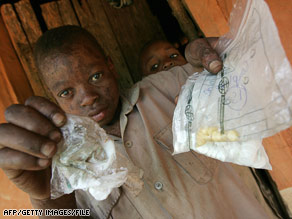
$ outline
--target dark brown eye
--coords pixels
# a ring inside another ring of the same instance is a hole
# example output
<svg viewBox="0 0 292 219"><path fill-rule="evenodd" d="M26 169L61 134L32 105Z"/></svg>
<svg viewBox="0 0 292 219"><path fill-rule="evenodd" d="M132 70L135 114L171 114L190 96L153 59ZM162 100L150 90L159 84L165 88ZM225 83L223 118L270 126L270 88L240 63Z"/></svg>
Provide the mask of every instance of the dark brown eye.
<svg viewBox="0 0 292 219"><path fill-rule="evenodd" d="M156 71L158 69L159 65L158 64L154 64L151 68L151 71Z"/></svg>
<svg viewBox="0 0 292 219"><path fill-rule="evenodd" d="M60 97L65 98L71 96L73 93L74 92L70 89L66 89L62 91L57 95Z"/></svg>
<svg viewBox="0 0 292 219"><path fill-rule="evenodd" d="M102 73L95 73L94 75L90 76L89 80L92 82L96 82L97 81L102 77Z"/></svg>
<svg viewBox="0 0 292 219"><path fill-rule="evenodd" d="M178 54L176 53L173 54L172 55L171 53L170 58L174 58L178 57Z"/></svg>

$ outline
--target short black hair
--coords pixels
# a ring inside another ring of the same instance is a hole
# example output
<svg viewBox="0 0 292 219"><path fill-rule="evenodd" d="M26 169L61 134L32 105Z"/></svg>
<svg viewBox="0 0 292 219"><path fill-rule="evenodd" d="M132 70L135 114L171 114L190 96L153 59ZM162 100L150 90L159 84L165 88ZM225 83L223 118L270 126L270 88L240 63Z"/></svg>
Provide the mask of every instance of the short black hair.
<svg viewBox="0 0 292 219"><path fill-rule="evenodd" d="M92 45L96 46L96 47L104 56L104 51L100 46L95 37L89 32L83 28L79 26L71 25L67 25L52 29L44 33L37 41L34 50L34 60L37 67L39 69L42 62L45 58L53 54L63 53L67 53L71 51L76 43L81 42L85 39L93 43Z"/></svg>
<svg viewBox="0 0 292 219"><path fill-rule="evenodd" d="M150 40L145 43L139 53L139 62L138 71L142 73L143 72L141 66L142 68L141 64L142 66L142 56L147 49L155 43L160 42L165 42L171 44L172 44L171 42L165 39L159 38L154 38Z"/></svg>

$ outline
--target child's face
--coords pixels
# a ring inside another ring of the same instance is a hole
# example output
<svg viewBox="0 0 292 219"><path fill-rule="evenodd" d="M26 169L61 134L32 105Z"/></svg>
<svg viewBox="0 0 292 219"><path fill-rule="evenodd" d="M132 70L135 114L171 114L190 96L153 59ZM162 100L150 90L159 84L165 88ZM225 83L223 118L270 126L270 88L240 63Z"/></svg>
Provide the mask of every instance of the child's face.
<svg viewBox="0 0 292 219"><path fill-rule="evenodd" d="M183 65L187 63L183 56L180 53L173 45L167 42L163 41L157 41L146 48L146 50L142 53L140 61L143 76L145 76L156 73L161 71L165 71L175 66L179 66Z"/></svg>
<svg viewBox="0 0 292 219"><path fill-rule="evenodd" d="M110 59L106 60L99 50L87 43L87 46L81 45L77 45L70 54L58 54L55 56L50 56L45 59L40 69L44 77L46 84L53 94L61 108L67 113L83 116L91 117L94 121L98 122L101 127L111 122L114 117L119 101L119 94L118 85L116 79L116 73L113 65Z"/></svg>

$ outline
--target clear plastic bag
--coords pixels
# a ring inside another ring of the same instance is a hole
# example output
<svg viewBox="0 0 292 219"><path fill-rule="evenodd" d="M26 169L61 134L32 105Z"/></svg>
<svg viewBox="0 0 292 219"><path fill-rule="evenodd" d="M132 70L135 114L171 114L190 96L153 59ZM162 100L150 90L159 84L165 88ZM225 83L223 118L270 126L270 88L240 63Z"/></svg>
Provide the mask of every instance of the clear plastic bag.
<svg viewBox="0 0 292 219"><path fill-rule="evenodd" d="M191 149L195 151L220 160L258 168L271 169L267 156L261 143L262 138L270 136L292 125L291 111L292 107L292 76L291 67L282 47L275 24L268 7L263 0L251 1L242 1L237 2L231 15L230 32L226 35L220 38L217 48L224 62L223 74L212 75L205 71L201 73L196 73L189 78L181 91L173 120L174 154L185 152ZM216 129L223 134L234 130L238 135L238 139L234 141L213 142L211 136L204 145L198 144L198 132L209 129Z"/></svg>
<svg viewBox="0 0 292 219"><path fill-rule="evenodd" d="M105 200L114 187L118 187L125 183L127 179L128 169L129 165L125 161L117 162L122 159L116 159L121 156L116 152L114 142L110 139L102 128L100 128L98 124L89 118L71 115L67 115L67 124L61 128L64 140L58 144L58 150L52 161L51 194L51 198L57 198L65 194L69 194L75 190L80 189L88 192L97 200Z"/></svg>

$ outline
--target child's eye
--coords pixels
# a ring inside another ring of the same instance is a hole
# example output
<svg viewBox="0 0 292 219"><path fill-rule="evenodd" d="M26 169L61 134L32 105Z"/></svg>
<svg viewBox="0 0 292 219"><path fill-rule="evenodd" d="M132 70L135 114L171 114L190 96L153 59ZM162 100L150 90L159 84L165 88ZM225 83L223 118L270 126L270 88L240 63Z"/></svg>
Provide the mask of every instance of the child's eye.
<svg viewBox="0 0 292 219"><path fill-rule="evenodd" d="M58 94L58 96L63 98L70 97L72 95L73 91L70 89L66 89L62 91Z"/></svg>
<svg viewBox="0 0 292 219"><path fill-rule="evenodd" d="M95 73L94 75L90 76L89 81L94 82L95 82L101 78L102 77L102 73Z"/></svg>
<svg viewBox="0 0 292 219"><path fill-rule="evenodd" d="M171 53L170 58L174 58L178 57L178 54L176 53L173 54L172 55Z"/></svg>
<svg viewBox="0 0 292 219"><path fill-rule="evenodd" d="M155 71L157 69L159 65L158 64L154 64L151 68L151 71Z"/></svg>

